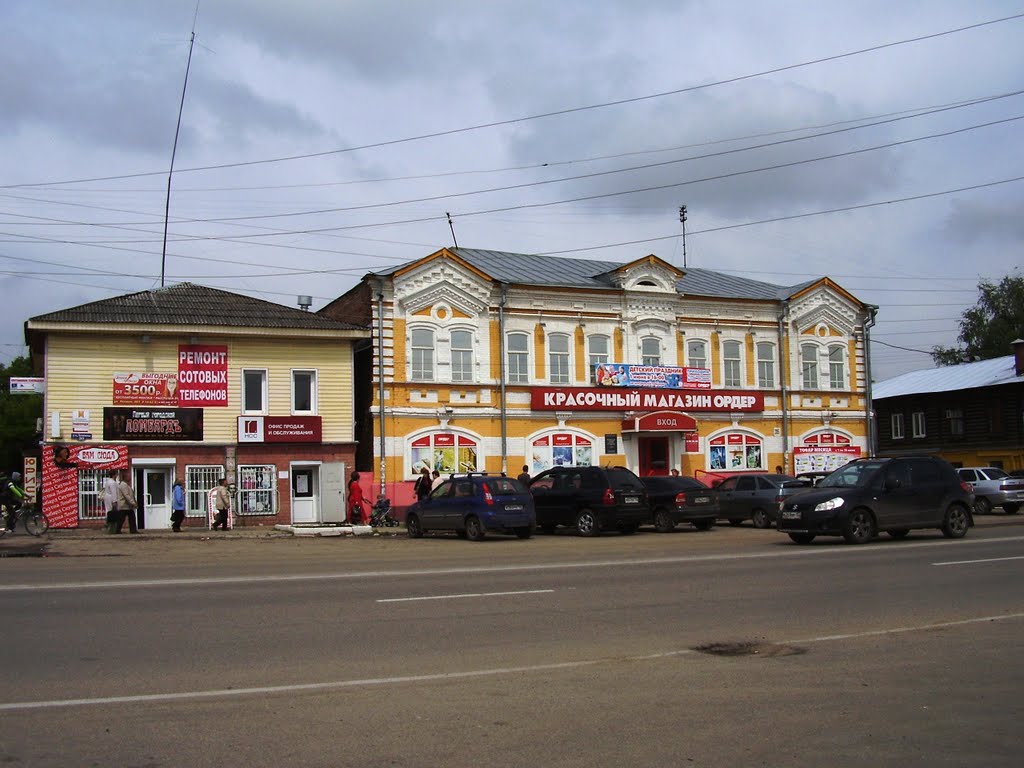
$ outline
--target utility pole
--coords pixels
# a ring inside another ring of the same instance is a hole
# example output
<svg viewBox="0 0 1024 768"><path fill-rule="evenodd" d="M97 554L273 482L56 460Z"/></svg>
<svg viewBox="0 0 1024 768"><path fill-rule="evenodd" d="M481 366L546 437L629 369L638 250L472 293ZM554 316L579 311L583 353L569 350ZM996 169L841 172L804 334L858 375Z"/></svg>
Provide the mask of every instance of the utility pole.
<svg viewBox="0 0 1024 768"><path fill-rule="evenodd" d="M684 270L687 266L686 246L685 233L685 223L687 219L687 210L685 204L679 208L679 220L681 224L682 238L682 248L683 264Z"/></svg>

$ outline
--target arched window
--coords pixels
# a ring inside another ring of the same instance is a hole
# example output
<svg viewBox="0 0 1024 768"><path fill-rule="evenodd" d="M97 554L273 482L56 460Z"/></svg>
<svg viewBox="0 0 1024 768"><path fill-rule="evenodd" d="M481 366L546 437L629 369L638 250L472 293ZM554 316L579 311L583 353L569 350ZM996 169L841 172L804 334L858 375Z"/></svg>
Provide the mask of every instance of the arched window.
<svg viewBox="0 0 1024 768"><path fill-rule="evenodd" d="M589 376L591 383L596 383L596 366L599 364L605 364L609 362L610 340L608 336L602 335L592 335L587 339L588 352Z"/></svg>
<svg viewBox="0 0 1024 768"><path fill-rule="evenodd" d="M656 366L661 366L661 344L659 338L652 336L646 336L641 341L641 359L643 365Z"/></svg>
<svg viewBox="0 0 1024 768"><path fill-rule="evenodd" d="M553 384L568 384L570 380L570 337L565 334L553 334L548 337L549 365L549 381Z"/></svg>
<svg viewBox="0 0 1024 768"><path fill-rule="evenodd" d="M524 384L529 383L529 336L525 333L517 332L508 334L506 347L507 353L507 381L511 383Z"/></svg>
<svg viewBox="0 0 1024 768"><path fill-rule="evenodd" d="M724 386L731 387L737 387L742 386L742 377L741 342L734 340L729 340L722 343L723 355L723 378Z"/></svg>
<svg viewBox="0 0 1024 768"><path fill-rule="evenodd" d="M694 368L708 368L707 344L705 341L694 339L687 342L687 366Z"/></svg>
<svg viewBox="0 0 1024 768"><path fill-rule="evenodd" d="M806 389L818 389L818 347L814 344L802 344L800 347L801 371L803 387Z"/></svg>
<svg viewBox="0 0 1024 768"><path fill-rule="evenodd" d="M530 442L530 451L529 462L532 474L536 474L546 469L557 466L592 466L595 458L594 449L595 441L592 437L582 434L554 431L536 435Z"/></svg>
<svg viewBox="0 0 1024 768"><path fill-rule="evenodd" d="M472 332L465 330L452 330L451 335L451 381L456 382L471 382L473 378L473 347Z"/></svg>
<svg viewBox="0 0 1024 768"><path fill-rule="evenodd" d="M415 328L410 331L411 365L411 379L415 381L432 381L434 377L434 331L428 328Z"/></svg>
<svg viewBox="0 0 1024 768"><path fill-rule="evenodd" d="M831 389L842 389L846 388L845 365L845 348L842 344L830 345L828 349L829 357L829 385Z"/></svg>
<svg viewBox="0 0 1024 768"><path fill-rule="evenodd" d="M709 440L709 451L708 458L710 471L716 471L728 470L737 471L764 469L764 457L762 438L743 432L729 432L715 436Z"/></svg>
<svg viewBox="0 0 1024 768"><path fill-rule="evenodd" d="M424 467L444 473L477 471L479 456L479 442L472 436L449 432L436 432L417 437L409 443L411 476L419 474Z"/></svg>
<svg viewBox="0 0 1024 768"><path fill-rule="evenodd" d="M774 344L767 342L760 342L756 344L758 380L758 386L764 388L772 388L775 386L774 379Z"/></svg>

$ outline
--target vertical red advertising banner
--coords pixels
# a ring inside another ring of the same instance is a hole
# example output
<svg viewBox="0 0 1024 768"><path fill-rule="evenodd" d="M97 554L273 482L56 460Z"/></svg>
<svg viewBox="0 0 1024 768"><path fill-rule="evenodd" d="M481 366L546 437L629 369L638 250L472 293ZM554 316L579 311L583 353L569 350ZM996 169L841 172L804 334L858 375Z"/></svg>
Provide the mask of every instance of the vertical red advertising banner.
<svg viewBox="0 0 1024 768"><path fill-rule="evenodd" d="M178 345L178 406L183 407L228 407L228 349L226 345Z"/></svg>
<svg viewBox="0 0 1024 768"><path fill-rule="evenodd" d="M42 508L53 528L76 528L79 521L79 470L97 470L128 469L128 448L123 445L90 446L57 444L43 444L42 449ZM96 493L102 488L102 484L96 482Z"/></svg>

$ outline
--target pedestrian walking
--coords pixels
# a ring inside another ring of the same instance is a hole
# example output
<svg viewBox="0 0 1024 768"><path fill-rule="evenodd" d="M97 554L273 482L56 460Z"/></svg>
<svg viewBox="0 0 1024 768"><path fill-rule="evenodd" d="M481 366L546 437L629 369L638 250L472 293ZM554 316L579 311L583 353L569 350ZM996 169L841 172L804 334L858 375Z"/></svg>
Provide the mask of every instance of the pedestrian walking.
<svg viewBox="0 0 1024 768"><path fill-rule="evenodd" d="M117 518L118 472L115 470L109 470L104 479L101 494L106 516L105 531L109 534L115 533L115 529Z"/></svg>
<svg viewBox="0 0 1024 768"><path fill-rule="evenodd" d="M349 524L369 524L370 518L369 503L365 498L361 487L359 483L360 477L359 472L353 471L348 484L348 520Z"/></svg>
<svg viewBox="0 0 1024 768"><path fill-rule="evenodd" d="M431 473L429 469L425 467L421 471L420 476L415 483L414 490L418 501L422 501L430 494L432 487L432 482Z"/></svg>
<svg viewBox="0 0 1024 768"><path fill-rule="evenodd" d="M230 496L227 486L227 477L222 477L215 492L214 506L216 511L212 529L224 532L228 531L228 517L230 510Z"/></svg>
<svg viewBox="0 0 1024 768"><path fill-rule="evenodd" d="M123 472L117 485L116 508L116 523L115 534L120 534L126 519L128 519L130 534L139 534L137 518L137 499L131 486L124 478Z"/></svg>
<svg viewBox="0 0 1024 768"><path fill-rule="evenodd" d="M522 468L522 471L517 477L518 480L525 485L527 485L530 483L531 477L529 470L529 466L524 464Z"/></svg>
<svg viewBox="0 0 1024 768"><path fill-rule="evenodd" d="M172 487L172 510L171 514L172 530L175 532L181 532L181 525L185 518L186 499L182 480L178 479L174 483Z"/></svg>
<svg viewBox="0 0 1024 768"><path fill-rule="evenodd" d="M435 489L444 481L439 471L435 469L432 473L431 490Z"/></svg>

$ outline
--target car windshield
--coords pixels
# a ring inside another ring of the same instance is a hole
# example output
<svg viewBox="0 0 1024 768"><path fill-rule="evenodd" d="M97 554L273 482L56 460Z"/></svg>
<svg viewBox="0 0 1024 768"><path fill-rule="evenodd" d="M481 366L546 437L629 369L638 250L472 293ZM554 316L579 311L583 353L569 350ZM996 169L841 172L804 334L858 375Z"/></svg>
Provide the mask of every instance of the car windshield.
<svg viewBox="0 0 1024 768"><path fill-rule="evenodd" d="M886 462L882 461L857 461L848 464L834 471L818 483L817 488L855 487L867 485L878 471Z"/></svg>
<svg viewBox="0 0 1024 768"><path fill-rule="evenodd" d="M996 468L985 468L985 472L991 480L999 480L1005 478L1009 476L1006 472L1000 469Z"/></svg>

